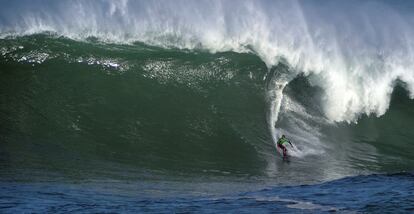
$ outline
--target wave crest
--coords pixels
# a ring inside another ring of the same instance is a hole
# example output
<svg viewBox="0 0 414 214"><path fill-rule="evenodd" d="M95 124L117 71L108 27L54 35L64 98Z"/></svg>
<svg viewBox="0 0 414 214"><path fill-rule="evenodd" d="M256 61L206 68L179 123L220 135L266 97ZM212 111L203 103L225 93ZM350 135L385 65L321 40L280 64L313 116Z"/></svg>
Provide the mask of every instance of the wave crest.
<svg viewBox="0 0 414 214"><path fill-rule="evenodd" d="M391 94L396 80L404 81L412 99L414 96L414 70L412 66L414 43L413 17L406 10L406 5L390 5L380 2L361 2L357 1L320 3L316 1L240 1L236 4L228 1L114 1L101 0L91 1L51 1L45 0L31 1L23 0L4 3L0 14L0 32L3 36L12 35L25 35L48 31L74 39L83 39L94 37L110 42L132 43L138 41L160 46L189 49L203 49L213 52L231 51L242 52L254 52L270 67L277 65L281 59L286 60L294 72L310 76L312 84L320 86L325 90L323 105L327 117L332 121L354 121L362 114L375 114L379 116L385 113L388 108Z"/></svg>

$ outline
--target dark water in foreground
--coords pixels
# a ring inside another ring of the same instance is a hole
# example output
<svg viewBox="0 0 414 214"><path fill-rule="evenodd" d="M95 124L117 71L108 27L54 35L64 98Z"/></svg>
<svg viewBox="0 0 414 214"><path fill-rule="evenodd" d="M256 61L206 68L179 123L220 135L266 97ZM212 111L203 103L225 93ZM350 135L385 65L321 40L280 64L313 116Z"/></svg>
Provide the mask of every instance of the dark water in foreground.
<svg viewBox="0 0 414 214"><path fill-rule="evenodd" d="M55 182L42 182L28 183L0 182L0 207L3 213L63 213L70 212L93 213L137 213L141 212L162 213L329 213L333 212L346 213L412 213L414 209L414 187L413 183L414 175L406 173L398 174L358 176L345 178L320 184L309 185L270 187L256 191L210 196L191 195L190 191L182 192L178 191L171 195L174 187L183 189L187 184L170 182L157 184L144 182L138 183L128 183L116 181L108 182L101 182L97 181L79 184ZM226 182L220 184L208 183L200 183L194 185L206 185L210 187L226 187ZM163 185L169 186L170 190L160 187ZM168 196L164 195L166 191L170 191Z"/></svg>

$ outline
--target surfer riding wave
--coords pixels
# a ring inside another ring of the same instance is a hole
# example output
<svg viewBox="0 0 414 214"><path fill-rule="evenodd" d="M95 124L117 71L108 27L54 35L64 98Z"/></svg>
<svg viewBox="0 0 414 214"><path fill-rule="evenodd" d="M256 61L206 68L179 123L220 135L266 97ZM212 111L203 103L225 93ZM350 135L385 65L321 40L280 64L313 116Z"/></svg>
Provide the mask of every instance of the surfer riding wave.
<svg viewBox="0 0 414 214"><path fill-rule="evenodd" d="M283 158L286 158L287 156L287 147L286 149L285 144L289 143L292 147L293 147L293 146L289 140L284 136L286 135L282 135L282 136L277 142L277 147L280 148L283 152Z"/></svg>

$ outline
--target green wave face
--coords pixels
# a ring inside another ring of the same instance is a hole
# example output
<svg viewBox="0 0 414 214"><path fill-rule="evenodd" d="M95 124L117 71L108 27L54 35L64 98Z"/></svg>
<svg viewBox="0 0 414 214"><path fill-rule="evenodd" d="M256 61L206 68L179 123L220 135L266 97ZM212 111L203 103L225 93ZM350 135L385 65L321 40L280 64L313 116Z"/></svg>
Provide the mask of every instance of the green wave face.
<svg viewBox="0 0 414 214"><path fill-rule="evenodd" d="M362 172L391 171L396 169L409 170L414 157L408 152L414 147L409 143L413 136L409 130L413 125L413 103L401 88L394 95L390 111L380 118L366 117L353 124L327 122L321 106L323 91L312 84L312 77L297 77L286 86L277 124L273 127L279 133L286 133L299 150L289 165L282 162L276 151L272 137L272 125L269 131L269 98L267 93L272 85L271 80L278 79L288 65L281 64L269 70L263 61L253 54L228 52L214 54L209 52L158 48L139 43L131 45L106 44L93 40L82 42L47 35L34 35L23 37L0 39L0 136L0 162L3 173L28 179L20 171L55 172L76 178L90 175L127 176L136 172L141 176L153 173L168 175L213 175L241 177L278 178L279 182L301 180L325 180Z"/></svg>
<svg viewBox="0 0 414 214"><path fill-rule="evenodd" d="M159 49L140 44L125 46L77 42L61 38L51 38L39 35L14 39L1 40L2 53L1 66L1 124L4 158L3 162L13 167L50 167L55 168L82 167L83 163L106 161L129 164L133 167L166 170L179 170L200 172L211 170L240 173L259 173L265 164L255 149L255 145L272 149L271 141L267 142L268 136L264 115L265 107L262 80L267 71L265 65L254 55L229 53L215 54Z"/></svg>

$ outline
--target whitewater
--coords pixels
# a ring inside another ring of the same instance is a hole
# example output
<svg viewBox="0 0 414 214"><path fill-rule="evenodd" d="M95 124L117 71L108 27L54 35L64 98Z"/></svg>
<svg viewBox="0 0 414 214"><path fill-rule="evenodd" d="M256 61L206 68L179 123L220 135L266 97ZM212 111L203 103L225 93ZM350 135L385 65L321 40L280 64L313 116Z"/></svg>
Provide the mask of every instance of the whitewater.
<svg viewBox="0 0 414 214"><path fill-rule="evenodd" d="M300 73L315 77L312 83L321 87L326 91L323 104L326 116L332 121L355 121L359 115L373 113L380 117L388 109L391 93L396 80L404 81L412 99L414 95L414 77L412 64L413 56L413 19L412 15L402 8L393 7L385 2L341 2L337 1L320 3L291 1L287 2L276 1L272 4L266 1L241 1L236 4L224 1L201 1L197 2L179 1L175 2L165 1L122 1L94 1L86 3L82 1L40 1L34 5L26 1L16 3L8 2L3 4L10 6L2 8L0 28L2 36L16 36L47 32L52 32L74 39L84 39L95 37L106 42L129 43L140 41L148 44L185 49L204 49L214 53L227 51L252 52L258 55L270 69L284 59L292 68L292 78Z"/></svg>

